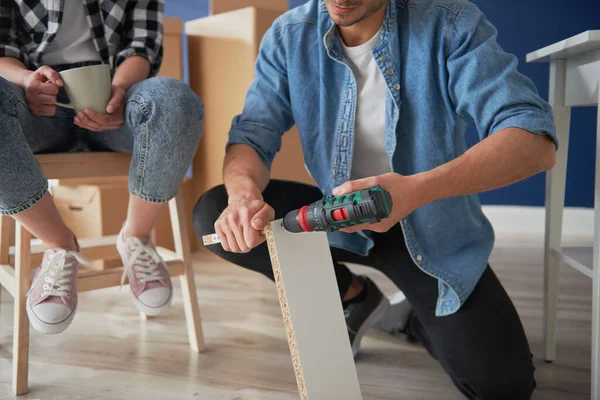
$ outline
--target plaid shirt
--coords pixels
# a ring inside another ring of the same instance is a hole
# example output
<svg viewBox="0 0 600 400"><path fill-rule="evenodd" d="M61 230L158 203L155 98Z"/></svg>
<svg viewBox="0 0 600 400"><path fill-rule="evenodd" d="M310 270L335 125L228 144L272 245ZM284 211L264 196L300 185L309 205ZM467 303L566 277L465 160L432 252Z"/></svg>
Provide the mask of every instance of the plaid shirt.
<svg viewBox="0 0 600 400"><path fill-rule="evenodd" d="M164 0L81 0L84 4L94 43L104 63L109 64L114 71L126 58L136 55L146 58L151 63L151 77L158 72L162 59ZM42 56L59 31L63 18L64 0L0 0L0 57L10 57L19 59L30 69L36 69L42 66Z"/></svg>

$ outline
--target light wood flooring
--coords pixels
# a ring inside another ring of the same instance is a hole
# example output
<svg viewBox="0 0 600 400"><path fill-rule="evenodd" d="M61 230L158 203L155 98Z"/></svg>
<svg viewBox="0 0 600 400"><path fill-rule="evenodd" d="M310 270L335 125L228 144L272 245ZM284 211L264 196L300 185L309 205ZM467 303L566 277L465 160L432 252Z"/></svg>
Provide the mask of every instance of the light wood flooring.
<svg viewBox="0 0 600 400"><path fill-rule="evenodd" d="M80 295L79 310L71 327L61 335L45 336L32 331L30 350L30 392L18 399L67 400L207 399L224 400L284 400L299 399L274 284L258 275L227 264L209 256L197 255L195 266L199 299L208 351L203 354L193 354L188 349L183 309L180 297L176 296L170 313L164 317L141 322L130 300L127 287L121 292L116 288ZM535 358L538 387L534 399L589 399L592 282L577 271L564 267L561 274L558 359L553 365L542 362L542 239L527 237L498 237L491 263L516 304L525 326ZM439 366L423 349L375 331L364 339L357 366L365 400L384 399L441 400L462 398ZM0 399L11 399L12 299L3 291L0 315ZM370 272L387 293L394 292L392 284L377 273ZM569 238L571 244L587 245L588 239Z"/></svg>

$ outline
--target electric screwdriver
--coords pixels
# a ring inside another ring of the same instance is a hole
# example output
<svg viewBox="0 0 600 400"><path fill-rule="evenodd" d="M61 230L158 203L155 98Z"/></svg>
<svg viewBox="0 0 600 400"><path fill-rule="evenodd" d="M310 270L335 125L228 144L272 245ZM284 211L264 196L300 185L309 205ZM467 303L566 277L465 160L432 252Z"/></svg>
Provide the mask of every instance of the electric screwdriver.
<svg viewBox="0 0 600 400"><path fill-rule="evenodd" d="M283 220L283 226L287 231L296 233L301 232L321 231L334 232L342 228L346 228L365 223L376 223L389 216L392 209L392 200L389 192L379 186L370 188L340 196L330 196L294 211L288 213Z"/></svg>
<svg viewBox="0 0 600 400"><path fill-rule="evenodd" d="M369 188L339 196L330 196L296 210L289 212L284 218L282 224L287 231L294 233L318 231L334 232L340 229L366 223L377 223L390 216L392 208L392 200L389 192L379 186ZM217 234L203 236L203 245L208 245L220 243L220 239Z"/></svg>

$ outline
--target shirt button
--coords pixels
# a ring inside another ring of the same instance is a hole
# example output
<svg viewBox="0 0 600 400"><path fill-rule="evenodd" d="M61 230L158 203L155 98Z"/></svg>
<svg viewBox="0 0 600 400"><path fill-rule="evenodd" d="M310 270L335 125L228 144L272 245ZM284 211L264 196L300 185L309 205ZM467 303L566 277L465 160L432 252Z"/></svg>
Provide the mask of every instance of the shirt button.
<svg viewBox="0 0 600 400"><path fill-rule="evenodd" d="M392 75L394 74L394 70L391 68L390 68L386 70L386 74L388 75Z"/></svg>
<svg viewBox="0 0 600 400"><path fill-rule="evenodd" d="M400 84L397 83L393 85L393 89L395 90L399 90L400 88Z"/></svg>
<svg viewBox="0 0 600 400"><path fill-rule="evenodd" d="M407 219L404 219L403 222L406 226L407 223Z"/></svg>
<svg viewBox="0 0 600 400"><path fill-rule="evenodd" d="M378 59L382 62L386 62L388 59L388 57L384 55L382 56Z"/></svg>
<svg viewBox="0 0 600 400"><path fill-rule="evenodd" d="M420 261L418 262L422 261L423 257L421 255L417 255L417 261Z"/></svg>

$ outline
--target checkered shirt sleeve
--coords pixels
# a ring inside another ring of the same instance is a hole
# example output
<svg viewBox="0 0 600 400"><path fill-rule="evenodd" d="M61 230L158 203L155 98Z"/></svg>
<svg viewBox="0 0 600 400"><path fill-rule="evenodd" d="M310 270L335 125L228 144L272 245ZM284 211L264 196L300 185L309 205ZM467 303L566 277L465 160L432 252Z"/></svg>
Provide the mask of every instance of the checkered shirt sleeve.
<svg viewBox="0 0 600 400"><path fill-rule="evenodd" d="M18 24L17 20L18 12L16 8L16 3L12 0L0 0L0 57L8 57L15 58L27 65L29 61L26 53L21 50L17 30Z"/></svg>
<svg viewBox="0 0 600 400"><path fill-rule="evenodd" d="M164 8L164 0L134 0L136 1L129 1L126 11L126 29L127 35L125 39L125 44L122 50L117 53L115 65L118 66L127 58L133 56L140 56L148 60L151 66L150 76L155 76L158 72L162 63L163 51L163 30ZM106 30L113 29L114 24L119 18L114 19L110 16L104 20Z"/></svg>

